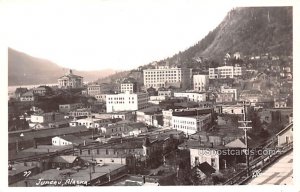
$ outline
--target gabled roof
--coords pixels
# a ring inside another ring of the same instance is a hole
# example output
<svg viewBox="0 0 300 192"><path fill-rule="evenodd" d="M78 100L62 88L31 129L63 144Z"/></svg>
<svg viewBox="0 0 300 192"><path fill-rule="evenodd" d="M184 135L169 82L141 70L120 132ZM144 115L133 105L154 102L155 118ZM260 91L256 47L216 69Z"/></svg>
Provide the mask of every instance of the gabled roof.
<svg viewBox="0 0 300 192"><path fill-rule="evenodd" d="M246 148L246 146L245 142L244 137L240 138L239 138L225 145L225 147L234 148ZM247 141L248 143L248 148L253 148L257 145L249 136Z"/></svg>
<svg viewBox="0 0 300 192"><path fill-rule="evenodd" d="M244 142L239 138L240 139L237 139L225 145L226 147L233 148L246 148L246 146Z"/></svg>
<svg viewBox="0 0 300 192"><path fill-rule="evenodd" d="M18 87L20 88L16 88L15 93L15 94L27 92L29 90L26 88Z"/></svg>
<svg viewBox="0 0 300 192"><path fill-rule="evenodd" d="M32 91L28 91L21 95L22 97L25 96L34 96L34 93Z"/></svg>
<svg viewBox="0 0 300 192"><path fill-rule="evenodd" d="M211 174L216 172L216 170L210 165L206 162L206 161L202 163L195 167L201 170L201 172L203 172L206 176L210 176Z"/></svg>
<svg viewBox="0 0 300 192"><path fill-rule="evenodd" d="M72 163L79 157L75 156L59 156L55 157L55 158L51 160L51 162L62 163Z"/></svg>
<svg viewBox="0 0 300 192"><path fill-rule="evenodd" d="M88 142L93 142L93 140L89 139L83 139L79 137L72 135L67 135L63 136L57 136L65 140L73 143L74 144L81 144L85 142L83 141Z"/></svg>

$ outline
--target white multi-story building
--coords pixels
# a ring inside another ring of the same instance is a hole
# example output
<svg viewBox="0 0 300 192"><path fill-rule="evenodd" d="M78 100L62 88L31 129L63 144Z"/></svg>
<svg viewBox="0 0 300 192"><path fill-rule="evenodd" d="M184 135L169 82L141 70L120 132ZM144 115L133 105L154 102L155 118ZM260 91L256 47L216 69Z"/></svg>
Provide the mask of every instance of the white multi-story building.
<svg viewBox="0 0 300 192"><path fill-rule="evenodd" d="M174 93L174 97L183 97L187 98L188 101L199 102L205 102L206 100L207 94L204 92L176 92L178 93Z"/></svg>
<svg viewBox="0 0 300 192"><path fill-rule="evenodd" d="M131 94L127 92L128 93L112 94L108 94L106 97L106 107L107 113L119 111L135 111L135 110L147 108L148 104L148 95L149 94L140 92L141 93L135 93Z"/></svg>
<svg viewBox="0 0 300 192"><path fill-rule="evenodd" d="M206 115L192 116L172 116L172 128L177 130L182 131L188 135L195 134L195 133L207 128L211 122L211 114L204 114Z"/></svg>
<svg viewBox="0 0 300 192"><path fill-rule="evenodd" d="M209 80L209 76L207 75L193 75L193 89L196 91L207 91L208 87Z"/></svg>
<svg viewBox="0 0 300 192"><path fill-rule="evenodd" d="M170 68L167 66L163 66L165 67L161 67L154 69L149 69L143 70L144 81L144 85L146 89L152 87L156 89L160 88L161 87L166 87L166 85L174 83L180 83L182 88L189 88L190 86L191 81L192 69L188 68Z"/></svg>
<svg viewBox="0 0 300 192"><path fill-rule="evenodd" d="M220 66L222 67L213 68L209 68L209 79L217 79L234 78L240 76L242 76L244 69L243 67L233 66Z"/></svg>

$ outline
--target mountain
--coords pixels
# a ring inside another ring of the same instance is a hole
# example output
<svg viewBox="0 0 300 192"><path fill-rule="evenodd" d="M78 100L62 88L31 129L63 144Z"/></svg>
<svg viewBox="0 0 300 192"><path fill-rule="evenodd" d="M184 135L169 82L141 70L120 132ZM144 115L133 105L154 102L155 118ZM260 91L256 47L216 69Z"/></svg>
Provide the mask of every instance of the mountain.
<svg viewBox="0 0 300 192"><path fill-rule="evenodd" d="M178 65L182 64L185 65L189 65L199 58L203 58L220 63L222 63L226 53L232 53L239 52L244 55L260 55L266 53L273 55L284 56L292 55L293 39L293 7L242 7L240 8L236 8L231 10L220 24L212 31L207 34L207 36L186 50L177 54L170 58L166 59L170 64Z"/></svg>
<svg viewBox="0 0 300 192"><path fill-rule="evenodd" d="M13 49L9 48L8 51L8 86L19 85L47 84L57 83L57 79L61 76L65 74L68 70L50 61L30 56L24 53L17 51ZM115 71L110 69L95 71L79 71L73 70L75 74L84 77L84 81L93 81L110 75L115 73Z"/></svg>

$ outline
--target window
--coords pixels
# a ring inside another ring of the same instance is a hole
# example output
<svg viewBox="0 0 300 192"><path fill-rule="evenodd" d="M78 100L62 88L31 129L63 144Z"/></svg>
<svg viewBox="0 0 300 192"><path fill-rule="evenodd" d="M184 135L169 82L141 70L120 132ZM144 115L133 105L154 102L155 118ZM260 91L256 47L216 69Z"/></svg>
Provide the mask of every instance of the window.
<svg viewBox="0 0 300 192"><path fill-rule="evenodd" d="M110 154L109 153L108 149L106 149L106 155Z"/></svg>
<svg viewBox="0 0 300 192"><path fill-rule="evenodd" d="M212 158L211 161L211 165L212 167L216 167L216 165L215 158Z"/></svg>

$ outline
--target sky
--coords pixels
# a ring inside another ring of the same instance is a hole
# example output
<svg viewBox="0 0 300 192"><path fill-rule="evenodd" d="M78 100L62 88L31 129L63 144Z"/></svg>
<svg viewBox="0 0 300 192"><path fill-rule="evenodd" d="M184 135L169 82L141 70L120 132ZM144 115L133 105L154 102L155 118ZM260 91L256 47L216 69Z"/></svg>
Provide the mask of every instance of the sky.
<svg viewBox="0 0 300 192"><path fill-rule="evenodd" d="M160 1L150 0L101 0L43 1L28 0L26 1L11 0L4 2L6 8L1 10L7 17L7 46L30 55L50 60L61 66L78 70L98 70L110 68L116 70L124 70L133 69L145 64L167 58L194 45L218 25L233 7L232 3L216 3L216 1L184 0L164 0Z"/></svg>

